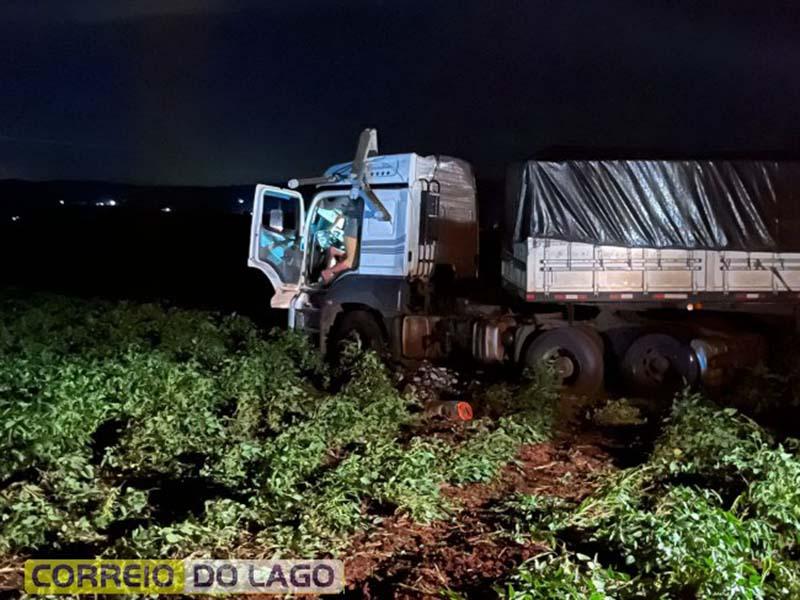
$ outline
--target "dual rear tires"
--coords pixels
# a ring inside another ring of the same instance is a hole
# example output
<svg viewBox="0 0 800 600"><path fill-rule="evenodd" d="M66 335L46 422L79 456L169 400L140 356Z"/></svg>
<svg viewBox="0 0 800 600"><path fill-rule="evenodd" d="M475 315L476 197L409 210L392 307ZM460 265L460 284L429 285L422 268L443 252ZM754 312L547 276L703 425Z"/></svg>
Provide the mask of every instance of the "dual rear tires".
<svg viewBox="0 0 800 600"><path fill-rule="evenodd" d="M688 344L671 335L660 333L648 333L640 336L631 343L615 363L622 377L622 383L626 392L641 396L670 397L684 386L696 384L700 377L700 366L694 352ZM574 395L587 396L595 395L602 390L605 370L604 359L605 350L603 340L593 328L582 326L569 326L545 331L534 338L525 351L523 363L531 368L546 360L551 363L563 390Z"/></svg>

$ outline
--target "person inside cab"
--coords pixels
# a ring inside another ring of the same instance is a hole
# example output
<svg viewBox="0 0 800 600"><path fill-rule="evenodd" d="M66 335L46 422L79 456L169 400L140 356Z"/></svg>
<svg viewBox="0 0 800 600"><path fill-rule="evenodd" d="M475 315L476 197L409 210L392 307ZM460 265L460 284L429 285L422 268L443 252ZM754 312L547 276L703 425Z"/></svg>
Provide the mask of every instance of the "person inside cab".
<svg viewBox="0 0 800 600"><path fill-rule="evenodd" d="M319 209L318 213L327 226L321 226L316 233L317 243L325 252L325 264L320 274L320 282L325 285L330 284L342 273L354 268L358 252L360 223L363 210L363 202L360 198L352 201L347 195L326 200L324 206Z"/></svg>

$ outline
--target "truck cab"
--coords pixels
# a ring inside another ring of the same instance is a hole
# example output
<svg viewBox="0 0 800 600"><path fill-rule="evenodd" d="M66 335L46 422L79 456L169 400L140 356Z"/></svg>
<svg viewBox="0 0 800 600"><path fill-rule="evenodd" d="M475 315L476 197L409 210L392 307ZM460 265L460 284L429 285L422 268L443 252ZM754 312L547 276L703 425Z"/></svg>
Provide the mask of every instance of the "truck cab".
<svg viewBox="0 0 800 600"><path fill-rule="evenodd" d="M363 160L362 185L353 193L354 166L358 161L343 163L328 168L308 199L297 190L258 184L255 193L248 264L266 275L276 290L270 305L289 310L289 326L317 335L321 348L326 351L332 336L339 338L350 333L358 334L369 346L387 345L397 355L404 353L396 333L402 328L401 318L414 312L414 305L425 304L420 298L435 272L445 272L451 280L476 278L478 246L477 208L474 178L470 164L454 158L408 154L372 155ZM332 281L325 281L321 273L345 248L345 234L356 236L355 252L349 268L338 273Z"/></svg>

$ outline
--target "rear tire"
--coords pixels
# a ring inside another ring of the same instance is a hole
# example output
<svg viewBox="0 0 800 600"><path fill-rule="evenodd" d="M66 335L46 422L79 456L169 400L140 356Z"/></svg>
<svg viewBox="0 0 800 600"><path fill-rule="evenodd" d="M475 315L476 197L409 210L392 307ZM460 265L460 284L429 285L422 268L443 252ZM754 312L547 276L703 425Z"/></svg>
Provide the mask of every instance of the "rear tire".
<svg viewBox="0 0 800 600"><path fill-rule="evenodd" d="M598 345L598 339L582 329L575 327L562 327L543 332L530 343L525 354L525 366L534 367L544 360L553 360L561 380L562 389L574 395L591 396L597 393L603 385L604 367L602 340Z"/></svg>
<svg viewBox="0 0 800 600"><path fill-rule="evenodd" d="M602 337L598 331L594 327L587 325L579 324L573 325L573 327L583 332L592 339L593 343L594 342L602 355L605 351L605 345Z"/></svg>
<svg viewBox="0 0 800 600"><path fill-rule="evenodd" d="M683 343L673 336L658 333L643 335L633 342L626 352L622 362L622 370L629 392L646 396L658 396L671 397L686 385L694 385L699 379L700 369L696 356L688 344Z"/></svg>

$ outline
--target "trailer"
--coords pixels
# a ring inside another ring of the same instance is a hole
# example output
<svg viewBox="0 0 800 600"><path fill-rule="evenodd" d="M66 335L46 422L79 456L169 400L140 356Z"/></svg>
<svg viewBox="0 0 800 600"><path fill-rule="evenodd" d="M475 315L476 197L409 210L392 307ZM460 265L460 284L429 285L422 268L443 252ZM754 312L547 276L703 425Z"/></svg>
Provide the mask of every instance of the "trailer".
<svg viewBox="0 0 800 600"><path fill-rule="evenodd" d="M578 394L596 394L609 373L618 373L636 393L668 388L667 383L718 385L734 370L760 360L765 346L763 337L742 327L740 315L754 313L762 306L795 308L800 302L800 190L800 164L750 161L602 161L526 162L508 170L506 244L499 266L503 290L487 303L486 285L478 274L479 239L477 191L471 165L456 158L414 154L379 155L375 130L363 131L354 161L331 166L321 177L291 181L286 189L259 184L255 193L248 264L268 276L275 290L271 306L288 310L289 326L312 335L322 351L335 354L344 340L354 339L366 347L387 352L396 360L454 359L525 367L552 360L564 388Z"/></svg>

